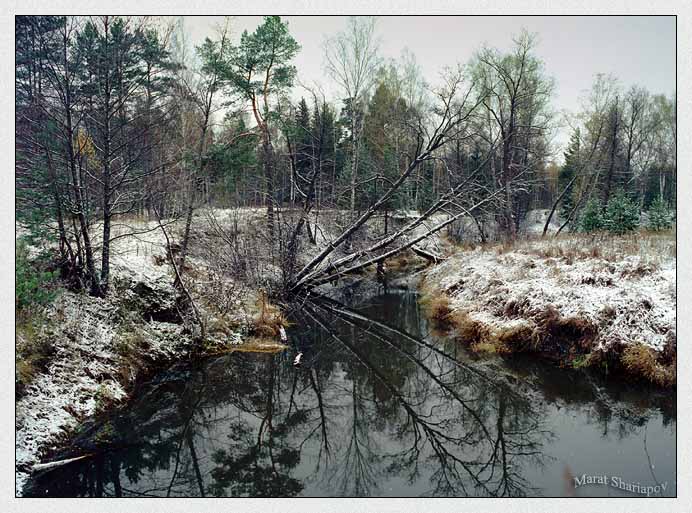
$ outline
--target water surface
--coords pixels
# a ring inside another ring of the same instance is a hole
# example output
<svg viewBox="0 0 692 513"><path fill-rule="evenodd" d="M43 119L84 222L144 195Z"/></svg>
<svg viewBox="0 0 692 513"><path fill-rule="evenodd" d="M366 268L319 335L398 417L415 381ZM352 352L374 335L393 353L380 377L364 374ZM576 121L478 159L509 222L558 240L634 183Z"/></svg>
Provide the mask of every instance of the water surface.
<svg viewBox="0 0 692 513"><path fill-rule="evenodd" d="M432 333L420 312L414 292L392 290L359 301L356 309L329 302L305 304L294 316L289 333L292 349L278 354L235 353L207 360L194 368L177 367L144 385L129 408L84 430L77 443L94 456L33 478L24 493L36 496L624 496L643 496L616 486L658 486L653 495L676 496L676 428L674 394L615 384L582 372L570 371L526 358L505 359L470 354L458 343ZM574 485L580 476L605 476L609 485ZM292 366L297 351L304 352L302 367Z"/></svg>

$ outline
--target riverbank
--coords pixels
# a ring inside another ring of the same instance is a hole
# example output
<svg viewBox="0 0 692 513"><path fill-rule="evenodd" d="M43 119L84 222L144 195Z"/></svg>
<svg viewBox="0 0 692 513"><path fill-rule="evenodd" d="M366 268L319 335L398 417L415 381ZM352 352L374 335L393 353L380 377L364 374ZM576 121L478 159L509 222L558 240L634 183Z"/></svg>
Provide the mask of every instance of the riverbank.
<svg viewBox="0 0 692 513"><path fill-rule="evenodd" d="M139 235L117 239L113 244L111 291L106 298L92 297L85 293L58 288L56 297L49 304L18 315L16 326L16 401L15 406L16 492L19 496L34 467L68 444L75 430L87 419L126 404L137 383L172 364L192 358L238 350L271 351L283 346L279 342L278 329L282 322L281 312L261 293L220 274L217 264L198 255L189 255L186 271L189 276L187 287L205 323L207 336L200 342L190 309L181 292L173 287L173 273L166 259L166 242L155 222L140 221L136 225Z"/></svg>
<svg viewBox="0 0 692 513"><path fill-rule="evenodd" d="M459 340L476 351L505 354L528 352L574 367L592 367L607 373L624 373L627 377L663 387L673 387L676 382L676 266L675 237L673 233L639 233L625 236L577 235L519 242L512 246L496 245L456 251L445 261L425 273L421 286L426 311L440 330L454 331Z"/></svg>
<svg viewBox="0 0 692 513"><path fill-rule="evenodd" d="M303 309L294 311L287 332L289 340L304 352L301 365L295 367L292 353L262 354L239 351L205 359L194 365L176 365L141 384L126 407L82 425L73 443L93 456L31 477L24 494L33 497L57 497L310 496L460 496L517 495L540 496L628 494L620 490L564 486L591 468L644 485L668 482L664 495L676 494L675 444L676 426L675 396L664 391L559 368L529 355L505 358L472 354L449 337L430 336L429 324L418 307L418 293L382 286L379 293L354 297L355 308L324 309L325 301L306 302ZM354 480L354 459L365 471L365 481ZM354 443L364 451L353 456ZM503 488L510 481L515 488Z"/></svg>

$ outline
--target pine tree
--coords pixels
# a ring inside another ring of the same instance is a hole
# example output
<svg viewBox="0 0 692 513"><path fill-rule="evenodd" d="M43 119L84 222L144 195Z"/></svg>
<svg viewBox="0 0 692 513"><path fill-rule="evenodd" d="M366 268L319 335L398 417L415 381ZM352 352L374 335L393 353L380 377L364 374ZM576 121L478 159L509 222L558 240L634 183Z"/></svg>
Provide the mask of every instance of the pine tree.
<svg viewBox="0 0 692 513"><path fill-rule="evenodd" d="M297 70L291 62L300 50L300 46L289 32L287 22L282 21L279 16L266 16L261 24L251 33L244 31L241 36L239 45L227 51L225 55L210 55L204 60L207 66L217 66L222 69L224 82L231 94L238 95L250 105L262 139L262 160L265 182L264 186L267 211L267 226L270 239L273 240L275 227L274 203L275 199L275 175L274 146L271 127L276 116L270 99L286 91L292 87Z"/></svg>
<svg viewBox="0 0 692 513"><path fill-rule="evenodd" d="M652 203L647 213L648 215L648 228L652 230L657 231L668 229L672 226L672 213L663 200L662 196L658 196Z"/></svg>

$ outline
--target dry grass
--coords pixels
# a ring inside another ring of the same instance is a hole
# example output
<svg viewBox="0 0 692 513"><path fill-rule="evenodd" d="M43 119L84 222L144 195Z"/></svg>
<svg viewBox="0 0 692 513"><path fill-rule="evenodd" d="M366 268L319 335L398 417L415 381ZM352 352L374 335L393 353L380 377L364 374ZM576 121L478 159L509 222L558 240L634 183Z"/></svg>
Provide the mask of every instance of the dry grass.
<svg viewBox="0 0 692 513"><path fill-rule="evenodd" d="M598 334L598 328L589 321L578 316L564 317L552 306L548 306L547 308L535 316L536 328L532 335L533 345L537 350L550 351L557 345L567 342L571 347L571 352L582 354L588 352L592 349L594 340Z"/></svg>
<svg viewBox="0 0 692 513"><path fill-rule="evenodd" d="M505 310L506 315L526 319L526 323L491 327L473 318L468 311L452 310L449 298L439 290L431 289L425 293L421 302L428 317L441 332L448 333L454 330L454 339L470 348L473 352L506 355L522 352L532 352L541 354L576 368L598 367L623 370L627 375L664 387L674 386L676 382L675 364L676 360L675 338L671 333L670 341L658 356L653 350L641 344L625 345L616 343L608 352L594 351L594 342L598 335L598 327L589 321L576 316L564 317L551 305L539 313L528 314L521 303L507 303ZM613 307L605 306L602 313L605 318L613 318L617 313Z"/></svg>
<svg viewBox="0 0 692 513"><path fill-rule="evenodd" d="M676 375L675 362L665 365L657 361L655 353L649 348L641 344L632 344L624 349L621 358L622 363L627 371L632 375L639 378L663 387L669 387L674 385L676 381Z"/></svg>
<svg viewBox="0 0 692 513"><path fill-rule="evenodd" d="M592 259L601 259L612 262L619 261L625 256L640 256L643 261L655 264L676 254L676 234L674 230L656 232L643 230L623 235L613 235L605 233L586 234L580 233L569 233L543 239L524 239L513 242L506 241L487 244L483 246L486 250L491 250L500 255L515 251L533 255L546 259L553 258L560 259L569 264L577 260ZM461 245L456 245L457 249L463 249Z"/></svg>
<svg viewBox="0 0 692 513"><path fill-rule="evenodd" d="M277 353L285 350L289 347L284 344L280 343L273 339L257 337L250 337L241 344L230 348L227 352L242 352L265 353Z"/></svg>
<svg viewBox="0 0 692 513"><path fill-rule="evenodd" d="M16 342L15 361L16 365L15 390L19 397L35 378L38 374L46 370L55 350L50 338L38 328L46 321L39 314L29 314L25 312L19 316L16 323Z"/></svg>
<svg viewBox="0 0 692 513"><path fill-rule="evenodd" d="M436 327L455 332L455 339L469 346L472 351L505 354L520 352L534 352L545 358L576 368L592 367L608 372L613 371L665 387L675 385L675 330L668 323L668 302L656 305L660 287L649 282L670 279L671 262L675 255L675 232L640 232L620 236L568 234L555 238L518 241L512 244L497 243L484 246L475 263L475 255L460 255L438 273L432 272L423 286L424 310ZM633 288L643 282L644 297L623 301L620 296L631 280ZM564 284L566 294L589 302L592 290L598 302L564 304L560 291ZM538 292L526 285L532 280L549 283ZM467 278L458 268L466 266L471 270ZM661 351L661 339L667 336L671 339ZM494 273L502 273L499 287ZM538 265L542 272L530 271ZM669 294L675 296L674 284Z"/></svg>
<svg viewBox="0 0 692 513"><path fill-rule="evenodd" d="M498 349L496 345L492 343L488 342L481 342L472 345L471 348L472 352L494 354L498 353Z"/></svg>
<svg viewBox="0 0 692 513"><path fill-rule="evenodd" d="M252 321L251 332L254 336L269 338L279 336L281 327L285 327L289 325L288 321L277 306L269 302L266 293L262 292L259 297L256 303L258 311Z"/></svg>
<svg viewBox="0 0 692 513"><path fill-rule="evenodd" d="M432 289L424 292L420 301L427 318L431 320L435 328L444 331L451 329L453 325L451 316L452 312L450 299L445 293L438 289Z"/></svg>
<svg viewBox="0 0 692 513"><path fill-rule="evenodd" d="M532 345L532 338L534 330L531 326L524 324L506 327L496 330L490 342L496 346L497 353L508 354L531 351L534 349Z"/></svg>
<svg viewBox="0 0 692 513"><path fill-rule="evenodd" d="M451 324L454 326L456 333L458 339L470 345L476 345L481 343L487 336L487 331L480 322L471 318L468 312L460 311L456 311L451 314L450 319Z"/></svg>

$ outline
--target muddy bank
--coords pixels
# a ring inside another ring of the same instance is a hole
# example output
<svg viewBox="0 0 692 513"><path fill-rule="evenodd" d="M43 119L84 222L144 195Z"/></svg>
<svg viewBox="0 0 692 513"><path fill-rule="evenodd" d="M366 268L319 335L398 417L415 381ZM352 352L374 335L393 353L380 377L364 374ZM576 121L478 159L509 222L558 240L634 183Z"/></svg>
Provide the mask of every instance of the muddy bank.
<svg viewBox="0 0 692 513"><path fill-rule="evenodd" d="M456 252L443 263L432 268L426 273L421 288L427 313L441 330L454 331L458 339L476 351L505 354L532 353L560 364L579 368L587 367L664 387L674 387L676 382L676 339L675 238L670 235L638 235L597 239L583 236L570 236L563 239L521 243L511 248L500 246Z"/></svg>

